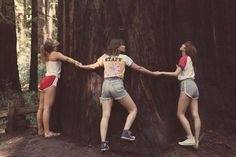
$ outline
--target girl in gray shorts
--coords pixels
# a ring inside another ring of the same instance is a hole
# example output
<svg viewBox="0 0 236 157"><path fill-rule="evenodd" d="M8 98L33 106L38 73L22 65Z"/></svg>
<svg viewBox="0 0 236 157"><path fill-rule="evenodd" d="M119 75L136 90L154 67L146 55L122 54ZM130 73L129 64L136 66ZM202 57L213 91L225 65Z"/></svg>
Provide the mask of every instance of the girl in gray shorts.
<svg viewBox="0 0 236 157"><path fill-rule="evenodd" d="M198 88L194 80L195 76L193 65L193 64L197 61L195 60L197 52L195 47L190 41L183 43L180 48L181 54L182 52L182 56L180 59L175 72L161 72L157 71L155 75L160 75L173 76L177 77L180 82L180 95L178 105L178 109L177 114L180 121L187 134L187 139L181 142L179 142L179 145L190 146L192 146L197 149L199 146L199 137L200 133L201 123L198 111L198 103L199 93ZM189 105L190 103L191 113L193 117L194 121L195 138L194 136L193 136L188 119L186 118L185 113Z"/></svg>
<svg viewBox="0 0 236 157"><path fill-rule="evenodd" d="M95 69L99 67L104 67L104 79L102 87L102 93L100 99L102 106L102 117L100 125L101 145L101 151L109 150L108 141L107 143L106 138L108 123L110 116L112 105L114 100L118 100L120 104L126 108L129 113L127 117L125 125L122 133L121 138L125 140L134 141L136 137L132 135L130 131L129 131L136 117L137 112L137 108L134 102L126 90L125 91L123 80L126 66L130 67L133 69L147 74L154 75L155 73L148 70L143 67L138 65L134 63L132 59L126 55L120 53L125 53L125 46L123 40L119 39L112 39L105 53L98 59L96 63L88 65L77 65L80 67L86 69Z"/></svg>

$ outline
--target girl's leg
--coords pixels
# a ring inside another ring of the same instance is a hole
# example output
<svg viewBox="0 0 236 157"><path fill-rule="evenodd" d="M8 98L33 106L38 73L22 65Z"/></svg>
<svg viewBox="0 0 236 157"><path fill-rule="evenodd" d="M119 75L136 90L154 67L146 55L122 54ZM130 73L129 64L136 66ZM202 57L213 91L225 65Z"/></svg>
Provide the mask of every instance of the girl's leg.
<svg viewBox="0 0 236 157"><path fill-rule="evenodd" d="M198 111L198 100L194 99L193 99L190 105L191 109L191 112L194 120L195 134L195 139L197 143L199 140L200 131L201 127L201 122Z"/></svg>
<svg viewBox="0 0 236 157"><path fill-rule="evenodd" d="M127 117L126 122L124 128L124 130L129 130L133 123L136 117L137 113L137 108L134 102L130 96L128 94L127 96L123 98L120 100L119 101L122 105L123 106L126 108L129 113Z"/></svg>
<svg viewBox="0 0 236 157"><path fill-rule="evenodd" d="M105 142L106 140L107 130L108 128L108 124L111 112L113 100L111 99L112 100L107 100L102 102L102 118L100 124L100 128L101 142Z"/></svg>
<svg viewBox="0 0 236 157"><path fill-rule="evenodd" d="M37 121L38 131L38 135L43 135L44 133L43 123L42 116L43 118L44 103L44 92L42 91L40 92L39 107L37 113Z"/></svg>
<svg viewBox="0 0 236 157"><path fill-rule="evenodd" d="M185 93L181 92L180 95L178 104L177 115L183 127L187 134L187 137L191 137L193 136L190 126L190 124L185 115L185 113L189 105L190 101L190 99Z"/></svg>
<svg viewBox="0 0 236 157"><path fill-rule="evenodd" d="M43 117L44 133L46 135L50 133L50 129L49 124L51 109L52 106L55 98L56 92L56 88L55 86L51 86L53 87L49 87L46 91L45 89L44 98L44 104Z"/></svg>

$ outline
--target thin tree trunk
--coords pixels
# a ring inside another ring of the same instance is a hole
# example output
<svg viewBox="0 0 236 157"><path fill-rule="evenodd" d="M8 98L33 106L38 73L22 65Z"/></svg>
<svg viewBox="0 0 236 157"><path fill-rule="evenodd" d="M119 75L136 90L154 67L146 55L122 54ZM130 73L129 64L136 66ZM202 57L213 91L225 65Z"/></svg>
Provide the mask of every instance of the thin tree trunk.
<svg viewBox="0 0 236 157"><path fill-rule="evenodd" d="M20 35L19 40L19 49L22 49L25 41L26 39L26 35L24 29L25 29L24 25L25 19L24 18L24 14L19 14L19 22L18 20L19 24L18 26L19 28L19 37Z"/></svg>
<svg viewBox="0 0 236 157"><path fill-rule="evenodd" d="M34 0L36 1L32 1L32 26L31 43L31 49L30 72L30 77L29 90L37 91L38 77L38 67L37 69L38 63L38 55L39 51L38 40L38 6L38 1Z"/></svg>
<svg viewBox="0 0 236 157"><path fill-rule="evenodd" d="M25 6L26 8L25 0L24 3L23 8L21 7L15 9L16 17L16 23L18 36L17 49L18 52L23 50L21 49L24 48L24 44L26 39L26 35L25 30L26 11L24 10L26 10ZM21 4L17 1L15 1L15 6L21 6Z"/></svg>
<svg viewBox="0 0 236 157"><path fill-rule="evenodd" d="M48 25L48 18L49 20L48 14L49 4L49 0L45 0L45 9L44 7L45 11L45 29L47 38L49 38L49 34Z"/></svg>
<svg viewBox="0 0 236 157"><path fill-rule="evenodd" d="M48 34L49 38L55 38L55 36L52 36L55 34L56 28L55 24L56 18L56 2L55 0L51 0L49 5L48 12Z"/></svg>
<svg viewBox="0 0 236 157"><path fill-rule="evenodd" d="M46 27L45 8L45 0L37 0L38 2L38 44L39 48L41 44L42 45L46 39L47 38Z"/></svg>
<svg viewBox="0 0 236 157"><path fill-rule="evenodd" d="M27 19L26 15L26 11L27 5L26 0L23 1L24 9L24 13L25 11L24 18L25 19Z"/></svg>

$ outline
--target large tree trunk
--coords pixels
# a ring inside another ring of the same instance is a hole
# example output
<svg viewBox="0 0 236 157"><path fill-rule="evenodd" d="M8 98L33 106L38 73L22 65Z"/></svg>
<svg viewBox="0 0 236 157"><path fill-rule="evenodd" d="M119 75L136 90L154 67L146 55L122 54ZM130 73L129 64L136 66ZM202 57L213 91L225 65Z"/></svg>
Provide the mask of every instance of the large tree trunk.
<svg viewBox="0 0 236 157"><path fill-rule="evenodd" d="M31 50L30 71L30 75L29 90L37 91L38 89L37 85L38 83L38 55L39 51L38 38L38 2L37 0L33 0L32 3L32 24L31 41Z"/></svg>
<svg viewBox="0 0 236 157"><path fill-rule="evenodd" d="M18 72L17 63L16 42L16 34L15 15L14 4L14 0L1 0L0 5L0 57L0 89L6 90L3 88L6 88L5 87L20 91L20 86Z"/></svg>
<svg viewBox="0 0 236 157"><path fill-rule="evenodd" d="M76 58L80 60L84 63L93 63L102 54L110 39L114 37L121 37L125 39L128 49L127 54L133 58L135 62L153 70L159 67L169 68L169 65L175 66L174 57L171 58L173 50L173 39L168 37L173 31L171 28L172 24L174 2L154 1L137 1L134 3L131 1L108 1L104 2L100 1L59 1L60 14L59 19L61 24L59 27L60 42L63 47L62 51L68 55ZM125 81L127 89L137 105L139 112L136 120L132 129L138 140L134 143L128 144L120 140L120 135L122 131L127 113L127 111L117 103L114 105L109 127L108 136L114 151L151 156L158 154L159 150L166 146L167 138L166 134L168 130L165 122L169 121L175 121L175 109L172 107L169 111L167 108L173 106L173 100L176 100L177 87L175 84L163 86L163 82L168 82L171 80L165 80L142 75L136 72L132 72L128 70ZM100 137L99 132L99 126L101 115L99 100L101 92L101 85L103 78L102 69L97 71L89 72L78 70L66 64L63 68L61 83L59 89L58 106L56 106L54 111L59 113L60 127L65 134L72 135L82 142L95 144L99 142ZM70 80L75 80L74 84L65 83ZM71 92L65 93L59 91L69 91ZM172 100L167 98L172 95ZM168 64L164 61L171 62Z"/></svg>
<svg viewBox="0 0 236 157"><path fill-rule="evenodd" d="M236 29L229 24L235 24L235 16L231 7L235 2L228 0L223 2L219 0L215 1L210 1L201 0L197 2L193 0L147 0L138 0L102 1L96 0L90 1L84 0L78 1L59 0L59 39L61 43L61 49L65 54L80 60L85 64L94 62L103 52L111 38L120 37L125 39L127 47L127 53L136 63L153 70L175 70L175 65L180 54L178 50L180 45L187 40L191 40L196 44L199 53L196 73L201 95L200 102L200 112L204 127L220 129L226 127L235 132L236 127L234 121L230 121L230 117L234 117L235 105L232 104L235 100L235 64L232 59L235 55L235 37L233 33ZM177 79L163 77L155 78L129 70L126 73L125 84L128 91L136 103L139 111L132 129L137 137L137 141L133 143L124 143L119 139L127 113L118 103L114 105L109 125L108 138L111 142L112 151L143 156L156 156L162 147L166 147L166 141L185 134L179 130L180 123L176 119L176 108L179 92ZM58 89L57 101L54 110L53 127L72 137L81 143L92 144L99 144L99 126L101 115L99 100L103 75L102 69L93 71L77 70L69 64L64 64L62 75ZM228 121L223 123L219 127L219 113Z"/></svg>

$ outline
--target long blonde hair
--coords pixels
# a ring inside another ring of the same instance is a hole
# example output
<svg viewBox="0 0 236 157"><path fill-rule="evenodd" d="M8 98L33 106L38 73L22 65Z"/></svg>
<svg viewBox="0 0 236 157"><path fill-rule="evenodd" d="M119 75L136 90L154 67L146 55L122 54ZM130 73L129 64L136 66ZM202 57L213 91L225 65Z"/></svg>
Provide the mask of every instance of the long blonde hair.
<svg viewBox="0 0 236 157"><path fill-rule="evenodd" d="M56 40L50 39L50 38L46 40L44 44L40 46L40 56L43 63L46 63L44 62L48 61L48 55L52 52L53 52L55 47L59 45L59 42Z"/></svg>

